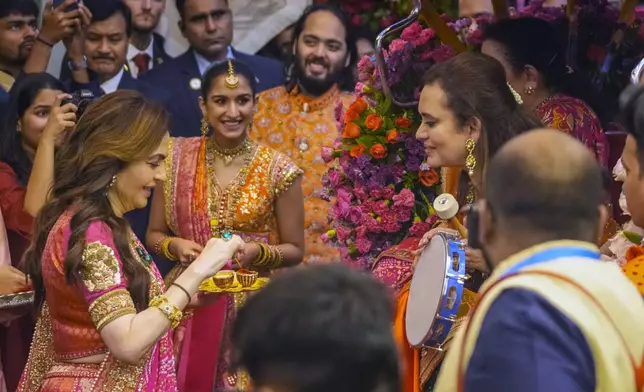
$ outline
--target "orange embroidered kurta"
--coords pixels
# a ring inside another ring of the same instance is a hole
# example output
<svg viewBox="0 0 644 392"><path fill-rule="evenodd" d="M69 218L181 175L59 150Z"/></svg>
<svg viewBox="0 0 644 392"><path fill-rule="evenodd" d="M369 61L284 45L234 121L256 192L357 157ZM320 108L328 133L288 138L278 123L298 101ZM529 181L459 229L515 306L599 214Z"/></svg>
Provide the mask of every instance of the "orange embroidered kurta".
<svg viewBox="0 0 644 392"><path fill-rule="evenodd" d="M334 111L340 99L346 108L354 99L353 95L341 92L335 87L319 98L313 99L299 93L296 89L290 93L282 86L260 93L258 107L251 136L257 141L283 153L292 159L298 167L304 170L302 186L304 196L305 218L306 251L304 261L308 263L321 262L333 262L339 260L338 252L322 242L321 235L329 229L329 213L330 203L321 199L322 177L327 171L329 167L322 158L322 147L331 147L339 135L334 115Z"/></svg>

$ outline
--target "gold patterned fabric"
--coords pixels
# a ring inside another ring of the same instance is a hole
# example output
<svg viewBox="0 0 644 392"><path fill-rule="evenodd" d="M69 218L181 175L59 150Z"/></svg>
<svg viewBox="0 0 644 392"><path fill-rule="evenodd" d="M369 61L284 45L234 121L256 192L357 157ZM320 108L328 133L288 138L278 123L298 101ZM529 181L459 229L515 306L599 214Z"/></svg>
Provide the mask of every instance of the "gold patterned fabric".
<svg viewBox="0 0 644 392"><path fill-rule="evenodd" d="M283 153L294 161L296 165L304 170L302 185L305 213L305 231L306 237L304 261L308 263L323 262L334 262L339 260L339 254L336 249L330 247L321 240L321 235L331 228L329 224L329 213L330 203L319 197L323 194L322 176L328 171L329 167L322 158L322 149L333 145L339 135L334 113L336 106L341 103L347 108L355 96L340 91L336 86L319 98L309 98L296 89L290 93L282 86L261 93L251 135L257 141Z"/></svg>
<svg viewBox="0 0 644 392"><path fill-rule="evenodd" d="M126 364L113 357L101 337L100 330L119 317L137 312L127 288L121 260L110 228L106 223L98 221L91 222L85 233L85 245L80 266L81 279L77 282L68 282L65 273L65 260L71 231L70 222L74 211L68 210L58 220L50 232L42 259L42 271L45 290L45 301L34 336L34 342L17 392L72 392L90 391L129 392L140 391L177 392L175 367L170 334L164 333L136 365ZM145 263L137 249L144 249L132 233L131 254L138 259L149 273L150 285L148 295L152 297L166 291L163 281L154 264ZM69 362L73 360L99 355L106 354L104 362L99 367Z"/></svg>
<svg viewBox="0 0 644 392"><path fill-rule="evenodd" d="M116 290L108 292L97 299L90 305L89 310L92 320L96 326L97 330L100 332L105 325L119 317L129 314L136 314L136 308L128 291L124 289L116 289Z"/></svg>
<svg viewBox="0 0 644 392"><path fill-rule="evenodd" d="M97 241L87 244L83 252L80 274L84 283L88 290L93 292L104 290L112 286L119 285L122 281L122 276L118 261L115 256L113 249Z"/></svg>

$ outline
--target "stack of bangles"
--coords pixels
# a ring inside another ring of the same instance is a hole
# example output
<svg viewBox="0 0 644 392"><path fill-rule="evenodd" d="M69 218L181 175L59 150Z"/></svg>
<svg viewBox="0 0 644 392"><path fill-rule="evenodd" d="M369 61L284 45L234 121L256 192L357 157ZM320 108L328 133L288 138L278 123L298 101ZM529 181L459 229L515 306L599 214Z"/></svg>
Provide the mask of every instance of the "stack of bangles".
<svg viewBox="0 0 644 392"><path fill-rule="evenodd" d="M283 263L283 255L279 247L275 246L271 246L261 243L256 243L260 248L259 254L256 260L253 262L253 266L266 268L273 269L281 267Z"/></svg>
<svg viewBox="0 0 644 392"><path fill-rule="evenodd" d="M171 242L175 237L166 236L159 240L155 245L154 249L156 253L171 261L176 261L179 259L169 251L169 247Z"/></svg>

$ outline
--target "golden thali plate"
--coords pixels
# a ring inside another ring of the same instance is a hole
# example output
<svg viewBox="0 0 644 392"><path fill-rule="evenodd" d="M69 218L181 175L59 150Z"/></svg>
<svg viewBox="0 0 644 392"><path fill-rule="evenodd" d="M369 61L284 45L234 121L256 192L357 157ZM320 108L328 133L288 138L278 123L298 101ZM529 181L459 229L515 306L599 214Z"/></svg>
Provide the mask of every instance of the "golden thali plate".
<svg viewBox="0 0 644 392"><path fill-rule="evenodd" d="M32 304L34 300L34 291L25 291L27 292L14 293L12 294L0 295L0 309L12 308Z"/></svg>
<svg viewBox="0 0 644 392"><path fill-rule="evenodd" d="M221 288L216 285L214 281L215 277L212 277L204 281L199 287L199 291L203 292L212 293L232 293L249 292L258 290L265 286L269 283L270 279L268 278L258 277L255 282L251 286L247 287L243 287L239 282L235 273L234 279L230 286L226 288Z"/></svg>

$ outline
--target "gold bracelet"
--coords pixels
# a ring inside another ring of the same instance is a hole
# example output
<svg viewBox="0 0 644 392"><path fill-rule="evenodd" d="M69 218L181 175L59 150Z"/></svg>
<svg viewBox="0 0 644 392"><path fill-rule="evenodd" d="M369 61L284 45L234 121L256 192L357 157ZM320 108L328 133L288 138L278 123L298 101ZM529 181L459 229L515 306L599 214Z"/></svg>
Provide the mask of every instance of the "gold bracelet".
<svg viewBox="0 0 644 392"><path fill-rule="evenodd" d="M162 239L159 244L160 251L159 254L160 254L165 258L171 261L176 261L179 259L174 255L173 255L169 249L169 248L171 241L175 239L175 237L171 237L167 236Z"/></svg>
<svg viewBox="0 0 644 392"><path fill-rule="evenodd" d="M271 249L276 255L273 262L271 266L271 268L278 268L282 266L283 264L283 255L282 250L278 247L280 246L271 246Z"/></svg>
<svg viewBox="0 0 644 392"><path fill-rule="evenodd" d="M149 302L149 307L155 307L161 311L168 319L171 323L171 327L174 329L179 325L183 318L183 313L174 304L170 303L166 296L156 296Z"/></svg>
<svg viewBox="0 0 644 392"><path fill-rule="evenodd" d="M257 258L254 262L253 264L254 266L263 267L267 265L270 260L270 250L265 244L257 242L259 243L255 243L260 247L260 252Z"/></svg>

